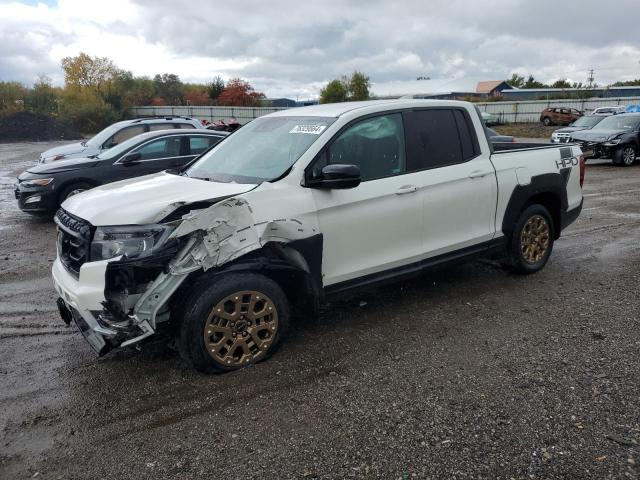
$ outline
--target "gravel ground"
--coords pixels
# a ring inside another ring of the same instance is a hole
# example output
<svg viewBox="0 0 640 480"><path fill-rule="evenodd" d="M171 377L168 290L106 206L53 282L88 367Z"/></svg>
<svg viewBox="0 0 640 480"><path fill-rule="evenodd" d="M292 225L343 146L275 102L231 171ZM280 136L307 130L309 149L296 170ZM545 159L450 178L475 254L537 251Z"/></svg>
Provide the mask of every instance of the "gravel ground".
<svg viewBox="0 0 640 480"><path fill-rule="evenodd" d="M203 376L187 369L173 351L160 342L138 351L116 352L98 360L77 332L64 326L56 314L49 269L55 254L53 223L17 211L10 179L52 144L0 144L0 478L82 479L293 478L565 478L638 478L640 474L639 294L640 274L640 165L626 169L603 162L588 164L584 212L557 243L551 260L544 272L526 278L507 273L495 262L482 261L446 269L411 281L363 293L330 305L317 321L298 319L282 349L268 362L223 376Z"/></svg>

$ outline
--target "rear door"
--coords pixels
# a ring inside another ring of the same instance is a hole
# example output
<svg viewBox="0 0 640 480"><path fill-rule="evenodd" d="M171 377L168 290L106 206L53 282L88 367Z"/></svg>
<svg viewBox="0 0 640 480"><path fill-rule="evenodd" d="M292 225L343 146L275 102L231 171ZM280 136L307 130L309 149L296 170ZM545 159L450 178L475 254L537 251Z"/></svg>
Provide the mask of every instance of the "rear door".
<svg viewBox="0 0 640 480"><path fill-rule="evenodd" d="M424 169L420 174L421 178L417 181L421 186L420 197L423 207L423 249L425 257L431 257L491 240L495 231L495 213L497 198L497 185L494 167L491 162L489 152L481 152L472 121L466 109L458 108L430 108L413 110L404 114L406 127L408 163L424 165Z"/></svg>

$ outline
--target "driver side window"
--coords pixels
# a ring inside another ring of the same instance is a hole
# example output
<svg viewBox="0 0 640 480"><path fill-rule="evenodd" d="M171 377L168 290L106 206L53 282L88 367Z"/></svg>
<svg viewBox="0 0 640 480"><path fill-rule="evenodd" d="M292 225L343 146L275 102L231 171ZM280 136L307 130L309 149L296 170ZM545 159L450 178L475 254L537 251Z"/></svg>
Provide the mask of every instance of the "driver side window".
<svg viewBox="0 0 640 480"><path fill-rule="evenodd" d="M360 168L362 182L401 174L406 172L406 162L404 132L401 113L394 113L365 119L350 126L335 139L331 143L313 165L311 174L313 178L321 177L321 171L324 166L332 164L344 164L355 165Z"/></svg>
<svg viewBox="0 0 640 480"><path fill-rule="evenodd" d="M131 153L138 153L141 155L140 160L149 160L163 158L168 158L180 156L180 151L181 137L168 137L170 138L165 138L151 142L135 150Z"/></svg>

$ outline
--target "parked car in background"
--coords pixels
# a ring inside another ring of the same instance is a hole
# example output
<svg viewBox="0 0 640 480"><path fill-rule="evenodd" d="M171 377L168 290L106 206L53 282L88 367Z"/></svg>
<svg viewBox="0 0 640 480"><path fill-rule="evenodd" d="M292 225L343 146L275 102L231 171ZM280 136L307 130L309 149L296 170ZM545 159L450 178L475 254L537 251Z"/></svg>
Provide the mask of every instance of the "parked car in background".
<svg viewBox="0 0 640 480"><path fill-rule="evenodd" d="M49 163L49 162L96 155L142 133L175 128L194 129L204 128L200 120L188 117L176 116L168 116L164 117L145 117L117 122L104 129L90 139L84 141L53 148L43 152L40 156L39 163Z"/></svg>
<svg viewBox="0 0 640 480"><path fill-rule="evenodd" d="M515 142L515 137L506 135L501 135L497 132L490 128L486 128L487 132L489 133L489 137L492 143L511 143Z"/></svg>
<svg viewBox="0 0 640 480"><path fill-rule="evenodd" d="M491 148L484 123L471 103L439 100L392 100L328 104L283 110L252 121L195 161L180 176L165 172L100 187L68 199L56 213L58 254L52 270L61 318L68 324L74 321L89 344L100 356L115 348L131 346L155 334L163 323L175 338L180 355L194 368L206 372L226 372L266 359L285 337L293 309L312 316L322 301L332 295L408 277L450 263L493 255L505 256L514 271L530 275L544 268L562 231L581 214L584 165L578 145L498 144Z"/></svg>
<svg viewBox="0 0 640 480"><path fill-rule="evenodd" d="M594 158L604 157L612 159L614 164L626 166L632 166L640 150L640 113L625 113L606 117L592 129L575 132L571 134L571 141L578 142L585 153Z"/></svg>
<svg viewBox="0 0 640 480"><path fill-rule="evenodd" d="M202 129L166 130L145 133L125 141L116 146L97 155L89 157L57 161L53 163L36 165L19 175L15 194L20 209L28 213L46 214L55 211L64 200L83 191L115 181L154 173L168 169L181 168L227 136L226 132L209 131Z"/></svg>
<svg viewBox="0 0 640 480"><path fill-rule="evenodd" d="M568 125L583 115L582 112L572 108L559 108L545 108L540 115L540 120L545 126L556 125Z"/></svg>
<svg viewBox="0 0 640 480"><path fill-rule="evenodd" d="M569 142L572 133L578 131L591 129L604 119L607 115L587 115L579 118L566 127L554 131L551 136L551 143L565 143Z"/></svg>
<svg viewBox="0 0 640 480"><path fill-rule="evenodd" d="M611 115L615 114L624 113L626 108L625 106L609 106L605 107L601 107L594 109L591 113L591 115Z"/></svg>
<svg viewBox="0 0 640 480"><path fill-rule="evenodd" d="M498 125L500 122L500 117L497 115L486 112L481 112L481 117L484 122L487 126Z"/></svg>
<svg viewBox="0 0 640 480"><path fill-rule="evenodd" d="M230 133L236 130L242 126L235 118L230 118L225 121L221 119L217 121L211 122L207 122L206 126L205 128L210 130L225 131Z"/></svg>

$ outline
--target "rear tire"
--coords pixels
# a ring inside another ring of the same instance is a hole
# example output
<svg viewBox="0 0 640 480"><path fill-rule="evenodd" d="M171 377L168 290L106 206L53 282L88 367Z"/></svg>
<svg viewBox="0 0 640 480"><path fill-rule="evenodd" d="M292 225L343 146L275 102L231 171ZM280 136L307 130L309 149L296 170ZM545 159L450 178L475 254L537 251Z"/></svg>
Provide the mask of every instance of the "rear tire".
<svg viewBox="0 0 640 480"><path fill-rule="evenodd" d="M550 117L545 117L542 119L542 123L546 126L551 126L553 122L552 121Z"/></svg>
<svg viewBox="0 0 640 480"><path fill-rule="evenodd" d="M220 373L236 370L245 366L265 360L275 351L288 329L290 316L288 302L286 296L278 284L264 276L251 273L238 273L236 274L223 274L218 278L204 280L195 284L190 295L184 303L186 307L178 327L177 347L182 357L195 369L204 373Z"/></svg>
<svg viewBox="0 0 640 480"><path fill-rule="evenodd" d="M634 164L637 154L636 148L631 145L625 145L620 147L614 152L613 159L613 163L618 165L627 166L631 166Z"/></svg>
<svg viewBox="0 0 640 480"><path fill-rule="evenodd" d="M508 265L518 273L529 274L538 272L545 266L552 252L554 240L554 224L548 211L543 205L535 204L527 207L522 213L517 221L507 248L508 258Z"/></svg>

